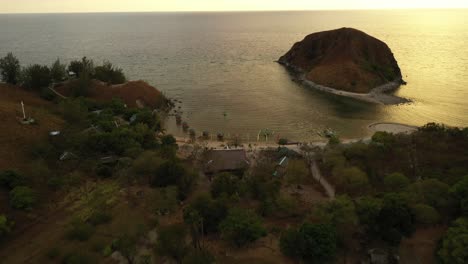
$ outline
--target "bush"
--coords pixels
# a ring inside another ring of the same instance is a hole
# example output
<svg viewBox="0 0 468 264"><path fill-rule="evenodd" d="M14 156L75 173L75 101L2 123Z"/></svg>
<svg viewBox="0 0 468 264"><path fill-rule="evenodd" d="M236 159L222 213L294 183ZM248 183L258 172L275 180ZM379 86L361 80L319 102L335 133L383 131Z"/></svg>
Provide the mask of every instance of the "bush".
<svg viewBox="0 0 468 264"><path fill-rule="evenodd" d="M158 238L156 246L156 250L159 255L163 256L167 256L175 259L179 264L187 253L188 247L186 241L186 235L187 235L185 227L183 225L179 225L175 224L177 225L173 225L165 227L161 227L159 231Z"/></svg>
<svg viewBox="0 0 468 264"><path fill-rule="evenodd" d="M285 138L281 138L278 140L278 144L281 145L287 145L289 141L287 141L289 140Z"/></svg>
<svg viewBox="0 0 468 264"><path fill-rule="evenodd" d="M237 192L238 190L239 179L236 176L229 173L222 173L217 175L216 175L212 183L211 188L211 193L214 198L216 198L222 195L222 194L226 194L227 196L231 196Z"/></svg>
<svg viewBox="0 0 468 264"><path fill-rule="evenodd" d="M299 259L307 263L327 263L332 261L336 253L337 236L335 230L331 225L323 224L315 224L305 223L298 229L290 229L283 233L280 239L280 246L282 253L288 256Z"/></svg>
<svg viewBox="0 0 468 264"><path fill-rule="evenodd" d="M101 210L97 210L92 213L88 220L90 224L94 225L95 226L109 223L112 219L112 215L109 212Z"/></svg>
<svg viewBox="0 0 468 264"><path fill-rule="evenodd" d="M438 256L440 263L445 264L459 264L468 263L468 251L466 250L468 247L468 218L458 218L447 231L441 243L441 247L438 252Z"/></svg>
<svg viewBox="0 0 468 264"><path fill-rule="evenodd" d="M35 193L31 188L23 186L18 186L11 190L9 195L10 197L10 203L13 208L18 209L27 209L33 206L36 202L36 195Z"/></svg>
<svg viewBox="0 0 468 264"><path fill-rule="evenodd" d="M421 224L437 224L440 220L440 216L438 212L432 207L428 205L424 204L417 204L412 207L414 218L415 216L415 221Z"/></svg>
<svg viewBox="0 0 468 264"><path fill-rule="evenodd" d="M27 88L37 91L41 91L41 89L49 86L52 82L51 74L50 69L46 66L35 64L36 65L31 65L23 69L21 79L22 77L22 85Z"/></svg>
<svg viewBox="0 0 468 264"><path fill-rule="evenodd" d="M56 247L52 247L54 248L51 248L47 251L46 256L47 258L51 260L56 259L60 256L60 249Z"/></svg>
<svg viewBox="0 0 468 264"><path fill-rule="evenodd" d="M210 264L215 263L215 259L214 257L209 251L201 249L199 250L193 249L195 250L191 250L184 258L183 257L182 264Z"/></svg>
<svg viewBox="0 0 468 264"><path fill-rule="evenodd" d="M5 188L12 189L18 186L25 185L26 181L24 176L23 176L19 173L13 170L8 170L0 172L0 186L4 187Z"/></svg>
<svg viewBox="0 0 468 264"><path fill-rule="evenodd" d="M167 161L163 162L155 172L155 173L151 180L151 185L155 187L165 187L171 185L176 185L181 176L186 173L185 169L180 163L170 160L172 161Z"/></svg>
<svg viewBox="0 0 468 264"><path fill-rule="evenodd" d="M113 168L111 166L103 164L99 164L96 169L96 173L99 177L103 178L107 178L112 177L113 173Z"/></svg>
<svg viewBox="0 0 468 264"><path fill-rule="evenodd" d="M14 223L8 220L6 216L2 214L1 216L0 214L0 240L11 232L12 226L13 228Z"/></svg>
<svg viewBox="0 0 468 264"><path fill-rule="evenodd" d="M14 85L18 83L20 75L20 65L19 61L12 53L8 53L6 56L0 59L0 74L2 78L2 81Z"/></svg>
<svg viewBox="0 0 468 264"><path fill-rule="evenodd" d="M121 84L126 82L126 78L121 68L115 67L109 62L107 61L106 60L102 66L98 66L95 68L95 72L94 77L99 80L110 84Z"/></svg>
<svg viewBox="0 0 468 264"><path fill-rule="evenodd" d="M70 240L85 241L86 241L92 236L94 232L94 228L93 226L78 219L76 219L71 222L70 226L66 232L66 238Z"/></svg>
<svg viewBox="0 0 468 264"><path fill-rule="evenodd" d="M178 198L177 200L178 195L177 188L172 186L170 187L169 187L157 189L156 188L154 196L151 197L151 201L157 214L163 215L174 212L175 211L178 205Z"/></svg>
<svg viewBox="0 0 468 264"><path fill-rule="evenodd" d="M86 254L78 253L74 252L66 255L64 257L62 261L63 264L88 264L97 263L93 258Z"/></svg>
<svg viewBox="0 0 468 264"><path fill-rule="evenodd" d="M235 208L230 210L226 218L221 222L219 226L221 234L223 238L237 247L241 247L247 244L255 241L259 238L266 235L266 230L263 226L258 216L251 212L243 209Z"/></svg>

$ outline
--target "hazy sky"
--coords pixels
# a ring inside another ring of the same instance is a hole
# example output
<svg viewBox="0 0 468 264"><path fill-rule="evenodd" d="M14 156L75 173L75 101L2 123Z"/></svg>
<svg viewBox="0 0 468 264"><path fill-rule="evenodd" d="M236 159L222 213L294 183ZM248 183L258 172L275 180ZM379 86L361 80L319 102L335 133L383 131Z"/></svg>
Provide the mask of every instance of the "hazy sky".
<svg viewBox="0 0 468 264"><path fill-rule="evenodd" d="M391 8L468 8L468 0L0 0L0 13L33 13L56 12L107 12L130 11L225 11L250 10L305 10L328 9L368 9Z"/></svg>

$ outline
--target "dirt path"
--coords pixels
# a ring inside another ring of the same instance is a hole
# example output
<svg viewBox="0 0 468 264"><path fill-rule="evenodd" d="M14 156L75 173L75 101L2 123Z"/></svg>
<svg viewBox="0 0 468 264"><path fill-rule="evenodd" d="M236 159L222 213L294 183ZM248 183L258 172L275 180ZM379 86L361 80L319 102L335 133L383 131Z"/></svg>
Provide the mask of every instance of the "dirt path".
<svg viewBox="0 0 468 264"><path fill-rule="evenodd" d="M335 191L334 187L330 184L328 182L325 178L323 178L318 167L315 159L311 159L310 164L310 168L312 175L316 181L317 180L320 183L326 192L328 197L332 200L335 198Z"/></svg>

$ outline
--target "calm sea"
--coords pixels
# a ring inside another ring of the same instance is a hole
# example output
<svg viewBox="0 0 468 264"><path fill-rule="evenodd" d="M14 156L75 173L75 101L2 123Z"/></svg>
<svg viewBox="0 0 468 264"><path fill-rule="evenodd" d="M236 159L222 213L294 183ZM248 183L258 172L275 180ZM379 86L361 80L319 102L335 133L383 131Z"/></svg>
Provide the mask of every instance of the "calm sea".
<svg viewBox="0 0 468 264"><path fill-rule="evenodd" d="M439 122L455 126L468 126L468 10L400 10L396 11L333 11L297 12L205 13L151 13L0 15L0 56L12 51L19 57L23 65L34 63L51 63L58 57L67 62L85 55L99 62L107 59L122 67L131 79L144 79L170 96L182 101L183 118L197 131L209 131L254 138L260 129L269 128L281 136L292 139L317 140L317 130L332 128L346 138L368 135L367 126L374 122L399 122L418 126L430 122ZM409 104L394 106L378 106L317 92L293 82L285 69L274 62L290 48L292 44L311 33L341 27L353 27L364 31L386 42L394 53L408 84L395 93L414 101ZM174 120L167 120L167 127L172 133L180 134Z"/></svg>

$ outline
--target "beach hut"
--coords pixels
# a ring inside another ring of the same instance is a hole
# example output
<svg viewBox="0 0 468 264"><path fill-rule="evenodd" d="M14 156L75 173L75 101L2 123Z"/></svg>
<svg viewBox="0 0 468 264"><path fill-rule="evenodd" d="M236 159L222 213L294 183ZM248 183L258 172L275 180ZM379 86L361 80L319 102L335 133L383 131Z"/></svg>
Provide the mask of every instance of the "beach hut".
<svg viewBox="0 0 468 264"><path fill-rule="evenodd" d="M241 149L230 150L226 149L227 150L210 150L207 154L206 159L207 161L205 165L204 172L207 174L214 174L222 172L230 172L236 174L242 174L243 171L248 168L249 164L246 154L245 150Z"/></svg>

